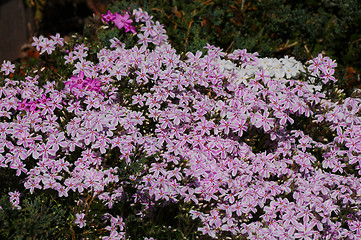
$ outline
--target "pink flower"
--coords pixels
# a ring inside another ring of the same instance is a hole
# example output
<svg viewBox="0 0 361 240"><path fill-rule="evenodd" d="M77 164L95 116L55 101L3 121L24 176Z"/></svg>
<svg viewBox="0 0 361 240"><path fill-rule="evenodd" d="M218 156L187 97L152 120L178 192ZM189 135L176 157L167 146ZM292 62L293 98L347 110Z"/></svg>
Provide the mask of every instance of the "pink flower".
<svg viewBox="0 0 361 240"><path fill-rule="evenodd" d="M213 121L209 121L204 118L202 118L201 121L195 129L196 130L200 131L201 136L205 135L206 133L206 135L210 135L210 130L212 130L215 126L214 122Z"/></svg>
<svg viewBox="0 0 361 240"><path fill-rule="evenodd" d="M15 65L10 62L11 61L6 61L4 60L1 66L1 71L5 72L5 75L9 75L10 73L14 73Z"/></svg>
<svg viewBox="0 0 361 240"><path fill-rule="evenodd" d="M244 135L242 134L248 129L248 125L246 119L242 118L236 118L231 122L230 126L233 130L233 132L236 132L240 137Z"/></svg>
<svg viewBox="0 0 361 240"><path fill-rule="evenodd" d="M51 40L47 39L49 38L44 38L42 42L40 44L41 50L40 54L42 54L46 52L49 54L51 54L55 49L55 43L56 45L55 41Z"/></svg>
<svg viewBox="0 0 361 240"><path fill-rule="evenodd" d="M220 124L217 129L222 130L225 134L229 134L229 132L231 125L230 121L222 119L220 120ZM235 132L243 131L245 129L242 129L244 125L245 122L244 122L239 130ZM232 129L238 129L237 122L235 128Z"/></svg>
<svg viewBox="0 0 361 240"><path fill-rule="evenodd" d="M8 193L10 197L10 201L13 202L19 202L20 194L20 192L18 191L13 191L15 192L10 192Z"/></svg>
<svg viewBox="0 0 361 240"><path fill-rule="evenodd" d="M83 213L78 214L77 212L76 217L75 223L79 226L77 227L82 228L85 226L86 226L85 214Z"/></svg>
<svg viewBox="0 0 361 240"><path fill-rule="evenodd" d="M335 82L336 80L336 79L333 75L335 71L334 69L325 69L321 77L324 80L322 80L325 85L328 81L332 81Z"/></svg>
<svg viewBox="0 0 361 240"><path fill-rule="evenodd" d="M33 38L34 43L33 41L32 46L35 46L37 51L40 51L41 50L41 46L44 39L44 38L43 36L39 36L39 37L38 39L35 35Z"/></svg>
<svg viewBox="0 0 361 240"><path fill-rule="evenodd" d="M261 128L262 127L266 132L272 129L273 127L274 119L272 118L268 118L269 114L268 110L265 110L262 115L260 112L256 112L256 113L252 119L251 117L252 122L257 128Z"/></svg>
<svg viewBox="0 0 361 240"><path fill-rule="evenodd" d="M16 209L15 208L19 210L21 209L20 202L20 192L16 191L12 192L10 192L8 193L10 197L10 201L12 209Z"/></svg>
<svg viewBox="0 0 361 240"><path fill-rule="evenodd" d="M59 32L58 34L57 32L55 36L51 36L52 40L57 44L61 46L65 45L64 44L63 42L64 40L65 39L61 38Z"/></svg>
<svg viewBox="0 0 361 240"><path fill-rule="evenodd" d="M299 140L299 144L300 143L297 147L302 149L303 152L305 152L307 148L311 148L313 146L309 144L311 141L310 137L306 136L305 136L303 137Z"/></svg>
<svg viewBox="0 0 361 240"><path fill-rule="evenodd" d="M24 167L27 165L20 161L18 162L14 162L10 164L10 168L18 170L16 172L16 176L20 176L22 172L25 173L27 173L28 170Z"/></svg>
<svg viewBox="0 0 361 240"><path fill-rule="evenodd" d="M209 218L208 216L209 220L209 224L212 225L210 226L215 225L216 228L219 228L221 226L222 222L222 220L218 210L213 209L214 210L211 210Z"/></svg>
<svg viewBox="0 0 361 240"><path fill-rule="evenodd" d="M146 37L151 36L149 37L154 37L156 34L156 30L155 32L154 27L152 23L150 22L152 21L147 21L146 23L145 21L145 26L141 27L141 31L145 32L144 33L145 38Z"/></svg>
<svg viewBox="0 0 361 240"><path fill-rule="evenodd" d="M38 146L37 150L38 150L40 156L42 156L42 158L47 159L50 157L48 156L55 156L56 154L56 150L54 150L51 146L51 145L43 143L39 146Z"/></svg>
<svg viewBox="0 0 361 240"><path fill-rule="evenodd" d="M312 221L310 222L306 221L302 224L303 223L296 223L296 230L298 230L298 232L294 234L294 237L298 238L302 240L310 240L314 239L313 236L314 235L316 231L313 230L313 228L316 224L316 223Z"/></svg>
<svg viewBox="0 0 361 240"><path fill-rule="evenodd" d="M59 147L66 147L68 145L66 140L64 132L59 132L61 133L54 133L49 136L47 144L51 145L52 149L56 151L60 150L59 149Z"/></svg>
<svg viewBox="0 0 361 240"><path fill-rule="evenodd" d="M198 231L200 231L203 233L201 234L208 235L213 238L216 238L216 231L211 229L209 225L207 223L204 227L200 227L199 226Z"/></svg>
<svg viewBox="0 0 361 240"><path fill-rule="evenodd" d="M26 181L24 185L26 189L30 189L30 193L33 194L35 188L42 189L41 185L38 183L40 183L40 179L38 178L34 178L36 179L30 179Z"/></svg>
<svg viewBox="0 0 361 240"><path fill-rule="evenodd" d="M349 226L351 231L356 231L356 233L357 235L361 235L361 221L349 221Z"/></svg>

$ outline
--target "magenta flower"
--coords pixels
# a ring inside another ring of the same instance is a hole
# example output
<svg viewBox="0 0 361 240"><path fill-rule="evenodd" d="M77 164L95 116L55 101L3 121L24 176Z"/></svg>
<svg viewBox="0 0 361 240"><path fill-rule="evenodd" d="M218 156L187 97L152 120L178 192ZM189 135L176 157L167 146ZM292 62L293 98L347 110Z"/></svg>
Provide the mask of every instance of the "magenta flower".
<svg viewBox="0 0 361 240"><path fill-rule="evenodd" d="M80 71L78 76L73 76L69 79L71 80L65 81L65 85L69 85L71 91L74 88L78 88L82 89L84 85L84 72L82 71Z"/></svg>
<svg viewBox="0 0 361 240"><path fill-rule="evenodd" d="M111 13L109 9L107 12L107 13L102 15L102 20L107 23L109 23L109 22L114 20L115 18L115 14Z"/></svg>
<svg viewBox="0 0 361 240"><path fill-rule="evenodd" d="M131 25L133 21L130 17L129 14L120 15L119 13L115 13L113 21L114 23L119 29L124 28L126 32L131 31L133 33L135 33L135 28L132 26Z"/></svg>

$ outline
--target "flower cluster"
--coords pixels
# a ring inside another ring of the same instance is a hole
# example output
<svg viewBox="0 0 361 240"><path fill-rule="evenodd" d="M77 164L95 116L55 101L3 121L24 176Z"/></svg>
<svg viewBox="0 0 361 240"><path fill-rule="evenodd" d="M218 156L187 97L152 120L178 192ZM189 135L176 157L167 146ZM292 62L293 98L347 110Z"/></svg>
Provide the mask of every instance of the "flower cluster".
<svg viewBox="0 0 361 240"><path fill-rule="evenodd" d="M146 219L155 208L175 204L187 207L187 217L202 223L196 230L197 234L217 238L243 236L252 239L303 239L334 238L359 239L361 229L361 154L361 99L348 98L338 102L330 100L322 89L323 85L336 80L333 75L336 64L328 58L320 55L305 65L290 57L278 59L260 57L241 49L228 54L214 46L207 44L205 52L187 53L183 56L177 54L168 41L164 27L141 10L134 10L133 14L141 30L134 36L139 40L136 46L129 48L115 37L110 48L102 48L97 52L96 61L90 61L88 47L79 43L64 58L65 64L72 69L72 76L67 76L63 85L57 83L58 79L48 79L45 85L38 84L39 75L27 76L25 81L7 78L1 90L0 121L0 169L10 168L24 183L24 192L36 193L42 190L53 190L61 199L76 195L78 200L74 222L80 229L94 223L90 202L97 202L103 205L104 222L111 224L104 228L110 232L104 239L125 239L130 229L126 226L127 219L109 213L125 202L143 209L135 215L140 219ZM133 33L129 14L108 13L102 18ZM52 53L55 40L46 46L46 38L39 37L34 44L42 52ZM142 169L124 180L120 166L128 169L135 163ZM18 205L18 192L9 192L14 206Z"/></svg>
<svg viewBox="0 0 361 240"><path fill-rule="evenodd" d="M84 72L82 71L80 71L78 75L79 76L73 76L67 81L65 81L65 85L69 87L70 91L71 91L76 95L78 95L80 91L87 90L92 91L96 91L100 92L101 90L101 84L102 82L97 79L87 78L84 79Z"/></svg>
<svg viewBox="0 0 361 240"><path fill-rule="evenodd" d="M117 12L113 14L108 10L107 14L102 15L102 18L104 22L108 23L112 22L120 29L124 28L125 30L125 32L129 32L136 33L136 30L134 26L132 26L133 21L134 20L130 19L130 15L128 13L124 13L124 15L121 15L118 13Z"/></svg>
<svg viewBox="0 0 361 240"><path fill-rule="evenodd" d="M325 84L330 81L335 82L337 81L335 77L333 76L335 72L335 67L337 67L337 66L336 62L328 57L324 56L320 53L317 57L309 61L309 64L308 69L312 74L314 76L319 77L321 78L323 83Z"/></svg>
<svg viewBox="0 0 361 240"><path fill-rule="evenodd" d="M42 54L46 52L47 54L51 54L55 49L57 45L59 46L63 46L64 42L63 44L64 39L60 37L60 35L58 32L55 36L51 36L51 38L50 39L46 37L40 36L39 38L34 36L32 46L36 47L36 50L40 52L40 54Z"/></svg>

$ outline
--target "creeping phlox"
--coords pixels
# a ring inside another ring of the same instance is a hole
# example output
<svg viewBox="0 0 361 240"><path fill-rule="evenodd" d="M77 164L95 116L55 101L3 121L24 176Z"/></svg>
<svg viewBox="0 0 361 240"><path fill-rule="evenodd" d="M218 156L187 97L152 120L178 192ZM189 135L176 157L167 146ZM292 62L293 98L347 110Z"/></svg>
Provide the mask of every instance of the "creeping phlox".
<svg viewBox="0 0 361 240"><path fill-rule="evenodd" d="M106 14L102 15L102 20L107 23L113 22L119 29L125 28L125 32L127 32L131 31L132 33L136 33L136 28L130 24L134 23L133 22L133 21L128 13L125 13L122 15L118 13L117 12L113 14L108 9L108 12Z"/></svg>
<svg viewBox="0 0 361 240"><path fill-rule="evenodd" d="M109 12L103 16L105 25L112 21L117 26L133 33L139 40L136 46L128 48L119 40L114 37L110 48L100 49L94 62L87 59L88 47L81 43L63 57L66 65L75 70L62 85L56 84L57 79L47 79L45 85L38 85L38 76L27 76L25 82L7 78L1 88L0 157L0 168L10 168L24 183L24 191L34 194L44 189L51 189L64 198L71 194L79 197L78 205L84 208L75 214L74 224L85 229L93 220L89 211L90 205L84 202L84 196L91 196L92 200L104 204L103 212L109 233L103 239L125 239L128 231L125 218L109 214L122 201L143 206L137 217L144 220L153 208L175 204L190 206L186 213L188 217L201 223L196 230L199 234L214 238L242 236L252 239L313 239L326 238L361 239L360 197L361 193L361 120L360 116L361 100L357 98L348 98L338 102L331 101L322 90L324 85L336 81L334 74L335 62L322 54L304 65L290 56L279 59L260 57L243 49L228 53L208 43L204 52L186 53L183 59L169 43L164 27L140 9L124 15ZM42 53L52 54L57 44L62 45L62 39L57 35L48 39L43 37L35 38L34 46ZM146 158L139 172L124 181L116 164L122 161L126 166ZM9 192L12 207L20 209L19 191ZM1 68L5 77L14 68L5 61ZM119 83L131 90L130 98L123 97ZM129 185L136 189L134 194L128 193Z"/></svg>

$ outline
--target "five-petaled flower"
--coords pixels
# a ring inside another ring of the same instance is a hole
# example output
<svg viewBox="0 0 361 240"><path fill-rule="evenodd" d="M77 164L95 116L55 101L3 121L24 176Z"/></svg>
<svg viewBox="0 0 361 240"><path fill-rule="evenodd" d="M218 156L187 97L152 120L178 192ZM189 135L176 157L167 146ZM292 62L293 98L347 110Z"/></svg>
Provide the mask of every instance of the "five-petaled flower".
<svg viewBox="0 0 361 240"><path fill-rule="evenodd" d="M15 64L13 64L9 61L6 61L4 60L1 66L1 71L3 71L5 75L10 75L8 74L13 73L15 72L14 68L15 70Z"/></svg>
<svg viewBox="0 0 361 240"><path fill-rule="evenodd" d="M82 228L86 226L85 214L83 213L78 213L76 214L76 218L75 223L79 226L77 227Z"/></svg>

